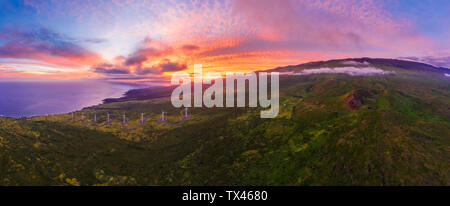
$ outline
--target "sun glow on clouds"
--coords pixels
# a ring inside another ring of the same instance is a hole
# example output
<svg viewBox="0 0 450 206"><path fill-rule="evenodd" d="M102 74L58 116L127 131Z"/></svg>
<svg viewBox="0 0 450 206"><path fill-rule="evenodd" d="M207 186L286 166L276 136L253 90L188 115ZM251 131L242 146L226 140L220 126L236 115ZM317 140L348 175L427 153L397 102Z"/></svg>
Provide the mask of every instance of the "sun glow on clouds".
<svg viewBox="0 0 450 206"><path fill-rule="evenodd" d="M252 71L316 60L362 56L381 57L390 57L419 55L432 52L436 42L417 31L412 23L404 19L394 17L384 9L384 2L368 0L319 1L307 0L286 0L274 1L268 0L202 1L90 1L88 3L76 1L58 1L52 2L27 0L25 5L35 11L32 17L42 25L53 30L9 30L1 27L4 34L0 36L0 65L6 66L0 76L28 74L45 78L85 78L90 77L132 81L153 81L164 79L173 72L180 71L193 72L193 64L203 64L204 71ZM22 59L14 62L1 61L2 59Z"/></svg>

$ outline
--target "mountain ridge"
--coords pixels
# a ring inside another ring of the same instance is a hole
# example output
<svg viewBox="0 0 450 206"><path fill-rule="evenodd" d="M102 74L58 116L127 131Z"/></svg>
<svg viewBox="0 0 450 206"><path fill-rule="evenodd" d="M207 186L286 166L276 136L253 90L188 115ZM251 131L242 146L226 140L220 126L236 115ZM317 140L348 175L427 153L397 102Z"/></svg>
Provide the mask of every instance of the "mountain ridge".
<svg viewBox="0 0 450 206"><path fill-rule="evenodd" d="M414 61L410 60L397 59L393 58L376 58L363 57L359 58L352 58L336 59L321 61L316 61L304 63L296 65L291 65L279 67L272 69L266 71L278 71L287 69L298 68L302 69L313 68L324 65L329 64L342 63L346 61L354 61L360 63L368 62L373 65L395 66L396 67L408 70L424 71L428 72L449 73L450 69L443 67L437 67L427 63ZM352 66L351 64L346 66Z"/></svg>
<svg viewBox="0 0 450 206"><path fill-rule="evenodd" d="M355 58L335 59L323 61L315 61L296 65L292 65L277 67L273 69L258 71L255 72L293 72L298 71L302 69L312 69L317 68L326 67L326 65L341 66L346 66L350 67L355 66L390 66L403 69L409 71L418 71L434 73L444 74L450 74L450 69L442 67L436 67L432 65L420 62L406 60L383 58L375 58L363 57L361 58ZM134 100L143 100L157 98L166 97L170 96L171 92L176 86L159 86L157 87L142 88L136 89L132 89L126 92L123 97L117 98L108 98L103 100L103 103L121 102L125 101ZM345 62L349 62L352 61L360 63L362 64L358 65L345 64ZM365 62L369 63L370 65L363 64Z"/></svg>

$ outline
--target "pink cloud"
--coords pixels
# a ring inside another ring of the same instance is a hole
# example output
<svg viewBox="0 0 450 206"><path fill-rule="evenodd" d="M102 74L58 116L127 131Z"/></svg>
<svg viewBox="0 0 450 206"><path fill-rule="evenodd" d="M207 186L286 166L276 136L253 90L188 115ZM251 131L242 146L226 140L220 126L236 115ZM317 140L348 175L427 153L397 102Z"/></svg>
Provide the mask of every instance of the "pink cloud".
<svg viewBox="0 0 450 206"><path fill-rule="evenodd" d="M193 63L202 63L207 68L220 67L224 70L236 70L245 71L262 69L289 64L295 64L315 60L363 56L382 57L410 56L431 51L437 46L431 40L420 34L408 20L395 18L386 11L382 2L374 0L351 0L329 1L305 0L234 0L230 1L193 1L183 2L163 1L101 1L82 3L75 1L55 2L27 1L27 4L35 8L43 15L52 15L52 12L59 12L79 22L86 22L90 24L111 25L112 30L106 32L125 39L130 36L142 35L133 42L123 41L124 47L138 42L138 46L130 51L120 53L121 57L110 62L95 62L94 66L104 63L115 65L111 68L125 68L132 73L144 73L150 75L159 72L159 66L164 59L180 65L186 65L188 70ZM61 64L60 60L45 55L46 60ZM107 72L125 72L125 70L97 70ZM122 19L127 19L126 23L121 24ZM83 61L88 59L81 58L76 60ZM141 41L146 36L150 37Z"/></svg>

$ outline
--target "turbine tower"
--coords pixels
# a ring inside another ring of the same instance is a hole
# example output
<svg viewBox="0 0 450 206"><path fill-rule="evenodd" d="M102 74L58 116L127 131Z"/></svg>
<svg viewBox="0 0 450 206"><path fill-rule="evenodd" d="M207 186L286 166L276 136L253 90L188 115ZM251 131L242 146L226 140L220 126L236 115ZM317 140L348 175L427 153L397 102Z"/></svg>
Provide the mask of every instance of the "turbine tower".
<svg viewBox="0 0 450 206"><path fill-rule="evenodd" d="M141 113L141 117L140 124L141 126L144 122L144 113Z"/></svg>
<svg viewBox="0 0 450 206"><path fill-rule="evenodd" d="M123 115L123 121L121 125L123 129L124 128L126 124L126 117L124 112Z"/></svg>
<svg viewBox="0 0 450 206"><path fill-rule="evenodd" d="M189 115L188 114L188 109L189 108L185 107L185 113L184 117L187 118L191 116Z"/></svg>
<svg viewBox="0 0 450 206"><path fill-rule="evenodd" d="M162 110L161 119L160 121L163 122L165 122L165 115L164 117L165 112L163 111Z"/></svg>

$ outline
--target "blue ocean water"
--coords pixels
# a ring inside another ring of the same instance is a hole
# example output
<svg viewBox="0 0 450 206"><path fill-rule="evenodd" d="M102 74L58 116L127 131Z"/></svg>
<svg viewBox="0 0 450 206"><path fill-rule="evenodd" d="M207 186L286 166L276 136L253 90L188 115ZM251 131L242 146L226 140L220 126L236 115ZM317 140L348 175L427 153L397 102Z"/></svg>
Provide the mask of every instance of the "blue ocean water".
<svg viewBox="0 0 450 206"><path fill-rule="evenodd" d="M131 85L110 83L109 82L89 80L78 81L0 81L0 115L4 116L13 117L33 116L40 115L66 113L84 108L85 107L100 104L103 99L121 97L127 91L135 87Z"/></svg>

